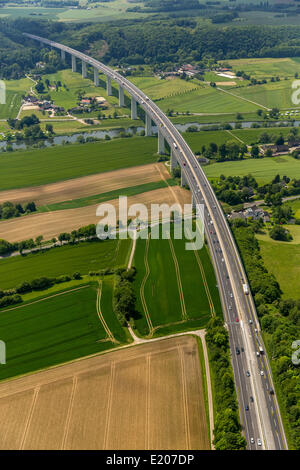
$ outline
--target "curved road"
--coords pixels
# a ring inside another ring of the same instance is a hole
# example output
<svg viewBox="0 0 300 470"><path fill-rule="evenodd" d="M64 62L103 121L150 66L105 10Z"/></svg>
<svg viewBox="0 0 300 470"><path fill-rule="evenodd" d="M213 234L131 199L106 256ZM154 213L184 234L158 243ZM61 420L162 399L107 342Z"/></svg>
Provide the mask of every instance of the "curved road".
<svg viewBox="0 0 300 470"><path fill-rule="evenodd" d="M156 125L159 131L169 144L181 168L193 194L194 202L205 206L205 231L216 274L226 324L229 334L232 362L238 399L241 422L246 440L248 449L287 449L287 445L276 395L270 393L270 389L274 387L267 355L258 353L260 345L264 349L258 319L244 269L236 246L225 216L209 182L193 153L179 132L156 104L149 99L144 93L128 80L107 66L83 53L66 46L38 36L24 33L27 37L68 53L103 73L125 90L136 100ZM243 285L247 283L249 294L244 294ZM240 351L238 355L236 348Z"/></svg>

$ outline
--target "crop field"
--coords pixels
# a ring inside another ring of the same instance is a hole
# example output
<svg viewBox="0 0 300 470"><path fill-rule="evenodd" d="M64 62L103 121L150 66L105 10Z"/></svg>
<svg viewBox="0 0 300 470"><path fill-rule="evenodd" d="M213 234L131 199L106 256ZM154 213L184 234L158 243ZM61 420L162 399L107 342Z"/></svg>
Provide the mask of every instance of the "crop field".
<svg viewBox="0 0 300 470"><path fill-rule="evenodd" d="M3 419L0 445L1 449L140 449L196 449L209 450L209 442L202 383L202 373L196 338L185 336L138 346L78 361L15 380L0 384L0 412ZM81 428L85 432L77 432Z"/></svg>
<svg viewBox="0 0 300 470"><path fill-rule="evenodd" d="M249 159L241 161L236 161L217 163L205 166L204 171L209 178L219 177L222 173L226 176L243 176L251 173L260 184L267 183L278 174L288 176L291 178L300 178L300 161L288 156L280 156L278 157L255 159Z"/></svg>
<svg viewBox="0 0 300 470"><path fill-rule="evenodd" d="M273 240L268 237L267 242L265 236L257 235L259 242L262 257L265 265L269 271L274 274L283 292L283 298L300 298L300 286L299 282L300 270L300 233L298 230L298 241L293 243L283 242ZM289 230L292 226L287 226Z"/></svg>
<svg viewBox="0 0 300 470"><path fill-rule="evenodd" d="M0 375L0 380L10 377L23 374L98 352L112 347L116 342L112 338L113 332L116 327L122 332L122 327L114 322L111 332L109 319L103 311L101 317L99 316L98 293L97 286L90 286L86 285L37 300L23 305L2 310L0 316L1 338L6 344L7 351L6 364L1 366Z"/></svg>
<svg viewBox="0 0 300 470"><path fill-rule="evenodd" d="M172 77L171 79L161 79L151 76L146 77L129 77L130 81L147 94L150 98L155 100L159 100L163 98L170 97L177 95L184 95L180 98L184 99L185 93L199 88L199 84L202 82L194 81L186 81L176 77ZM200 87L204 87L201 84Z"/></svg>
<svg viewBox="0 0 300 470"><path fill-rule="evenodd" d="M132 197L142 193L152 191L170 186L173 186L177 184L175 180L170 179L167 181L162 180L160 181L152 182L129 187L115 190L100 194L72 200L60 202L39 207L38 210L40 212L45 212L69 209L77 208L82 207L89 205L98 204L115 199L119 198L121 196Z"/></svg>
<svg viewBox="0 0 300 470"><path fill-rule="evenodd" d="M268 108L273 108L277 107L282 108L290 108L295 107L299 108L299 105L294 104L292 101L292 95L294 90L292 88L292 80L283 80L279 82L269 83L262 85L256 85L249 87L243 87L234 89L230 89L234 94L247 99L255 102Z"/></svg>
<svg viewBox="0 0 300 470"><path fill-rule="evenodd" d="M96 271L107 268L112 268L126 265L129 255L131 240L104 240L106 241L82 242L76 245L65 245L47 250L48 251L0 259L0 289L6 289L13 288L20 284L25 280L29 281L42 276L55 277L65 274L71 275L75 272L80 272L82 275L87 274L91 271Z"/></svg>
<svg viewBox="0 0 300 470"><path fill-rule="evenodd" d="M28 91L33 83L29 79L25 78L18 80L13 80L5 81L6 91L6 104L0 104L0 119L15 118L17 115L20 108L22 99L22 95Z"/></svg>
<svg viewBox="0 0 300 470"><path fill-rule="evenodd" d="M211 113L254 112L257 110L258 106L252 103L214 88L208 86L206 87L200 88L195 91L191 91L178 95L163 99L159 103L159 107L165 112L169 109L180 112L203 113Z"/></svg>
<svg viewBox="0 0 300 470"><path fill-rule="evenodd" d="M300 74L300 62L298 58L248 58L244 59L228 60L227 62L232 66L234 71L242 70L253 77L260 79L269 79L278 76L281 78L289 77L287 78L293 78L296 72Z"/></svg>
<svg viewBox="0 0 300 470"><path fill-rule="evenodd" d="M15 189L4 191L0 191L0 204L5 201L9 201L17 203L22 203L34 200L37 206L47 205L46 211L49 205L64 201L72 202L81 198L87 198L91 196L110 193L109 192L132 186L143 185L150 183L159 181L163 178L168 179L170 176L165 166L161 163L154 163L156 164L143 165L135 167L116 170L64 181L57 183L53 183L46 185Z"/></svg>
<svg viewBox="0 0 300 470"><path fill-rule="evenodd" d="M31 238L35 238L42 234L45 240L49 240L63 232L70 232L78 229L83 226L91 224L96 224L102 220L95 214L99 204L91 205L69 209L40 213L36 212L27 216L0 221L0 237L12 242L24 240L24 234L26 234L26 239ZM170 186L137 194L128 197L128 207L132 204L140 203L145 205L149 209L153 203L162 204L162 203L171 204L177 202L180 204L190 203L191 197L191 192L177 186ZM116 209L118 220L119 199L113 199L106 202L113 205ZM112 217L108 221L109 225L116 225Z"/></svg>
<svg viewBox="0 0 300 470"><path fill-rule="evenodd" d="M185 250L185 240L155 240L150 238L146 240L138 240L134 260L137 271L135 286L138 301L137 306L139 316L135 323L138 331L141 335L159 335L197 327L203 327L212 316L221 313L221 309L215 277L208 253L205 247L201 251Z"/></svg>
<svg viewBox="0 0 300 470"><path fill-rule="evenodd" d="M82 145L78 144L63 146L52 147L44 149L23 151L16 152L10 155L4 154L0 156L0 186L2 190L40 185L93 174L103 172L140 165L152 163L157 160L157 155L154 155L157 150L157 143L155 138L143 137L137 138L125 139L117 139L112 141L92 143ZM26 165L24 168L24 161L26 161Z"/></svg>

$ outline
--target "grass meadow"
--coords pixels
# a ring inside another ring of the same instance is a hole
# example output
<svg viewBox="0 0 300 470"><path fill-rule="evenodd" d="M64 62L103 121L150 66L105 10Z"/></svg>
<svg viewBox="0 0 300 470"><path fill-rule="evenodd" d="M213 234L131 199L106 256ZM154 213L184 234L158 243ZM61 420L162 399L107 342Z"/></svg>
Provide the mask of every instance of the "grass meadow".
<svg viewBox="0 0 300 470"><path fill-rule="evenodd" d="M255 159L249 159L241 161L236 161L217 163L203 167L204 170L209 179L219 177L222 173L226 176L243 176L251 173L256 179L259 184L263 184L267 183L278 174L288 176L292 178L300 178L300 161L288 156L280 156L278 157Z"/></svg>
<svg viewBox="0 0 300 470"><path fill-rule="evenodd" d="M293 233L292 225L287 227L294 236L294 242L285 242L275 241L266 236L257 235L259 242L262 257L265 265L269 271L274 274L283 292L283 298L300 298L300 285L299 281L300 273L300 227L298 226L293 228L297 229L297 234Z"/></svg>
<svg viewBox="0 0 300 470"><path fill-rule="evenodd" d="M281 78L287 77L292 79L297 71L300 75L300 63L299 58L247 58L245 59L241 59L229 60L227 61L232 67L234 71L242 70L253 77L259 79L269 79L278 76Z"/></svg>
<svg viewBox="0 0 300 470"><path fill-rule="evenodd" d="M106 241L83 242L73 245L65 245L49 249L48 251L6 258L0 260L0 289L7 289L15 287L20 284L25 280L29 281L42 276L55 277L65 274L70 275L77 271L84 275L89 273L89 271L96 271L107 268L113 268L119 266L125 266L128 260L131 244L131 240L104 240Z"/></svg>

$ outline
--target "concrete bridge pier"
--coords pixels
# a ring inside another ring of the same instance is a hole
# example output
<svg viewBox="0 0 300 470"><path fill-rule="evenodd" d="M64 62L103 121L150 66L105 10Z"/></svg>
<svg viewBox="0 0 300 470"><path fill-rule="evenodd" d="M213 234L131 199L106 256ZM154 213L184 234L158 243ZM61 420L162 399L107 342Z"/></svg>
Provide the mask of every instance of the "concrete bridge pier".
<svg viewBox="0 0 300 470"><path fill-rule="evenodd" d="M72 72L76 72L76 57L72 55L71 57L72 61Z"/></svg>
<svg viewBox="0 0 300 470"><path fill-rule="evenodd" d="M164 154L165 152L165 141L164 137L161 132L162 131L158 130L158 154Z"/></svg>
<svg viewBox="0 0 300 470"><path fill-rule="evenodd" d="M174 153L173 149L171 149L171 160L170 158L171 164L171 171L172 171L178 166L178 162Z"/></svg>
<svg viewBox="0 0 300 470"><path fill-rule="evenodd" d="M111 77L107 75L106 77L107 79L107 94L108 96L112 96L112 90L111 81Z"/></svg>
<svg viewBox="0 0 300 470"><path fill-rule="evenodd" d="M65 60L65 51L61 49L61 58L64 62Z"/></svg>
<svg viewBox="0 0 300 470"><path fill-rule="evenodd" d="M87 76L87 71L86 62L82 60L82 78L86 78Z"/></svg>
<svg viewBox="0 0 300 470"><path fill-rule="evenodd" d="M188 184L188 182L185 174L182 168L181 169L181 186L189 185Z"/></svg>
<svg viewBox="0 0 300 470"><path fill-rule="evenodd" d="M94 84L97 88L99 85L99 73L97 68L94 68Z"/></svg>
<svg viewBox="0 0 300 470"><path fill-rule="evenodd" d="M119 84L119 105L120 107L124 107L125 103L124 98L124 90Z"/></svg>
<svg viewBox="0 0 300 470"><path fill-rule="evenodd" d="M145 135L147 136L151 136L152 134L152 122L151 118L147 113L146 111L145 116L146 121L145 124Z"/></svg>
<svg viewBox="0 0 300 470"><path fill-rule="evenodd" d="M131 119L133 120L137 119L137 103L136 101L132 96L131 101Z"/></svg>

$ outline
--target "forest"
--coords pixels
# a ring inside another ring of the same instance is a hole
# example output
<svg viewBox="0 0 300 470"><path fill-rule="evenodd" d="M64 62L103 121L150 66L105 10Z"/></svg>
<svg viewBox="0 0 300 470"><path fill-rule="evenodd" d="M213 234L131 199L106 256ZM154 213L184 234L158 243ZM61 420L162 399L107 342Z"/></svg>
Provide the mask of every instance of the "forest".
<svg viewBox="0 0 300 470"><path fill-rule="evenodd" d="M300 55L300 31L298 27L288 26L245 26L239 25L229 28L218 24L198 23L192 19L158 19L150 18L141 20L130 20L93 24L76 23L70 24L32 19L0 20L0 78L18 78L34 67L37 61L41 60L42 51L37 44L29 40L24 40L22 32L29 32L56 40L88 53L101 41L107 44L107 51L101 59L105 63L113 65L150 64L154 66L174 65L186 62L192 62L196 63L208 57L218 60L259 57L292 57Z"/></svg>

